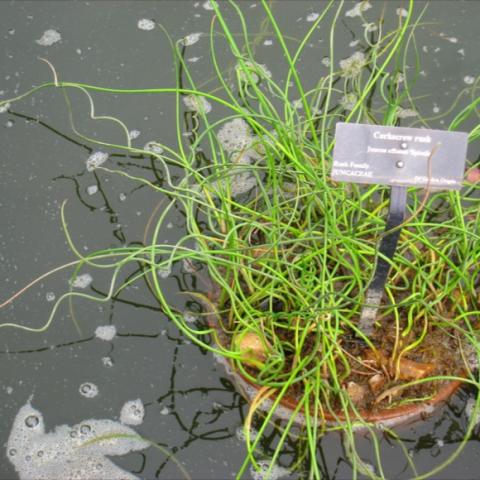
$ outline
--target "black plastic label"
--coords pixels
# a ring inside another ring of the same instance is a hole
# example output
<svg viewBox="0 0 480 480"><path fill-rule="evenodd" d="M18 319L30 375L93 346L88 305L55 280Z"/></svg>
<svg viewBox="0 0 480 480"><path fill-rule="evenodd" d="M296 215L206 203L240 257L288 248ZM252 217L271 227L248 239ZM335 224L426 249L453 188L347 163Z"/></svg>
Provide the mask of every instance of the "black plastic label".
<svg viewBox="0 0 480 480"><path fill-rule="evenodd" d="M400 127L392 127L349 123L337 123L336 128L331 178L336 181L359 183L427 187L433 190L447 190L460 189L464 175L468 134L463 132L449 132L440 130Z"/></svg>

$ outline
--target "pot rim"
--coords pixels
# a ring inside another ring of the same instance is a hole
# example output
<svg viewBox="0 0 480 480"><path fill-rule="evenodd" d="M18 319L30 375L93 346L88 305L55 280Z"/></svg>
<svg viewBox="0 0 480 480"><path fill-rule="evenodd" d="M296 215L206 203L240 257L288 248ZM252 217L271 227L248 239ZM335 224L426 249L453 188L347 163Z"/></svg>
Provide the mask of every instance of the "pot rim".
<svg viewBox="0 0 480 480"><path fill-rule="evenodd" d="M364 409L360 409L357 416L352 410L352 417L353 421L362 419L365 422L386 426L394 426L412 421L429 416L434 412L436 408L447 401L464 383L462 380L443 381L443 383L433 398L422 402L407 404L381 410L374 413L368 411ZM233 369L232 362L224 357L224 365L231 376L253 389L257 390L261 387L248 379L238 371ZM345 413L339 412L334 415L329 412L325 412L323 417L328 424L344 422L346 418ZM216 330L221 344L226 339L226 335L215 320L213 315L208 315L207 320L210 327ZM294 410L299 402L293 398L285 395L278 403L284 408L290 411ZM250 396L244 391L243 394L248 397ZM302 410L301 414L306 415Z"/></svg>
<svg viewBox="0 0 480 480"><path fill-rule="evenodd" d="M464 383L460 380L452 380L450 381L445 381L433 398L422 402L383 409L374 413L369 412L366 410L359 410L359 416L351 411L351 420L355 421L362 420L369 423L381 424L385 426L393 426L415 420L419 418L433 414L436 408L449 399ZM334 415L329 412L325 412L323 417L327 423L333 423L344 422L346 418L345 413L339 412ZM279 402L282 407L292 411L297 407L298 401L289 396L284 396ZM232 375L256 390L260 389L259 385L252 382L244 376L239 371L232 371ZM304 415L304 411L300 412Z"/></svg>
<svg viewBox="0 0 480 480"><path fill-rule="evenodd" d="M430 416L438 406L447 401L464 383L460 380L452 380L448 381L444 381L433 398L425 401L403 405L391 408L386 408L373 413L361 408L356 415L352 410L351 415L351 420L355 421L362 420L366 422L386 426L394 426L416 420L419 418ZM250 401L251 397L246 391L246 387L258 391L261 387L247 378L238 371L234 369L231 361L223 357L223 362L227 369L227 373L233 376L243 391L243 395ZM329 412L324 412L323 418L330 424L336 424L346 421L346 413L340 412L333 414ZM280 400L279 405L290 412L294 410L298 404L297 400L289 396L285 396ZM219 335L220 342L226 339L225 333L220 329L216 323L210 319L208 323L211 327L215 329ZM301 415L305 415L305 411L300 411Z"/></svg>

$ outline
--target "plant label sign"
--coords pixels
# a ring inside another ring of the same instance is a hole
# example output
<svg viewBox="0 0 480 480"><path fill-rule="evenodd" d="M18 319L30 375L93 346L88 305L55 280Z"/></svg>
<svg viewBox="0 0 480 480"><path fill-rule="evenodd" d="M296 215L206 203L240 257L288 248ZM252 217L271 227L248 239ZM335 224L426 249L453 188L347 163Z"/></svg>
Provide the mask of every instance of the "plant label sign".
<svg viewBox="0 0 480 480"><path fill-rule="evenodd" d="M463 181L467 148L467 133L415 128L382 126L350 123L337 123L331 177L335 181L369 184L381 184L393 186L412 186L428 188L434 190L449 190L460 189Z"/></svg>

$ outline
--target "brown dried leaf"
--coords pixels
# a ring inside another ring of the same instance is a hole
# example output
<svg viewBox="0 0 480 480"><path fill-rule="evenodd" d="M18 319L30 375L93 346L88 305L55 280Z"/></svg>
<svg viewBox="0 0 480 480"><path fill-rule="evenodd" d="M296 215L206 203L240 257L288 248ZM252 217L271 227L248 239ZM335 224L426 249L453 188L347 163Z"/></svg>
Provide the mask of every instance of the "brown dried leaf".
<svg viewBox="0 0 480 480"><path fill-rule="evenodd" d="M358 384L352 381L347 384L347 388L346 389L347 393L354 404L357 405L363 402L365 398L367 391L366 392L366 387Z"/></svg>
<svg viewBox="0 0 480 480"><path fill-rule="evenodd" d="M403 380L417 380L425 377L431 374L435 368L434 364L430 363L426 363L416 362L405 358L401 358L399 368L399 378Z"/></svg>
<svg viewBox="0 0 480 480"><path fill-rule="evenodd" d="M371 390L373 394L377 395L382 389L385 384L386 380L385 376L382 374L375 374L370 378L368 382Z"/></svg>
<svg viewBox="0 0 480 480"><path fill-rule="evenodd" d="M404 385L399 385L388 389L383 392L376 398L374 403L378 404L379 403L386 398L389 397L390 402L392 398L400 395L402 390L405 388Z"/></svg>

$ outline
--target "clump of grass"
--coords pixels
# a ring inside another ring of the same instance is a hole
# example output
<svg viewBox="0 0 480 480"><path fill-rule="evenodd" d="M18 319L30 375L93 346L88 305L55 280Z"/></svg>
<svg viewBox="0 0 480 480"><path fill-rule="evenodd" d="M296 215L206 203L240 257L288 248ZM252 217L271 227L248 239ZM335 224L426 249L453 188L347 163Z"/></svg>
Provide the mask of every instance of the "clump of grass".
<svg viewBox="0 0 480 480"><path fill-rule="evenodd" d="M478 378L467 357L478 357L479 214L478 185L468 183L461 192L433 192L410 188L408 222L403 229L374 334L366 337L357 324L375 262L377 245L383 231L389 191L384 187L338 184L329 179L335 126L338 121L398 126L412 115L413 124L429 125L417 110L411 87L418 79L418 68L407 70L407 59L418 59L414 34L424 12L413 21L413 1L405 18L399 16L397 28L384 32L381 18L374 32L368 21L363 44L349 59L336 59L334 39L344 3L330 2L292 50L266 1L262 1L265 25L272 29L286 62L286 76L276 81L266 66L256 60L253 42L239 3L212 4L216 13L210 31L211 63L219 88L210 93L197 84L184 60L184 44L170 40L178 79L174 87L151 89L117 89L56 80L8 102L16 102L42 88L53 86L64 90L79 89L88 97L94 118L93 94L172 94L177 96L176 126L179 145L154 151L132 148L127 136L126 145L102 145L154 157L165 173L165 186L102 165L96 168L143 182L170 199L160 215L154 212L144 246L109 249L85 257L76 249L63 214L62 219L71 248L80 259L74 276L84 264L114 270L108 295L102 299L70 291L65 296L79 295L105 302L132 282L145 278L169 317L187 337L206 349L225 357L242 378L258 387L246 421L247 459L237 475L241 477L250 462L257 470L264 467L258 456L258 447L278 408L287 399L295 401L291 414L282 427L266 473L270 474L297 422L301 424L298 440L305 445L302 463L308 462L309 478L321 478L316 458L317 442L328 431L341 431L354 473L386 479L375 428L361 413L431 399L442 384L455 379L478 387ZM191 294L205 304L204 327L193 326L168 302L158 272L184 261L196 265L208 288ZM308 88L298 72L305 46L318 31L328 32L330 69ZM186 234L175 246L161 245L157 239L169 210L181 207L187 220ZM376 464L373 470L356 454L354 430L360 425L370 431ZM447 130L461 129L477 113L478 99L474 97L462 107L458 98L452 108L459 110ZM418 473L407 452L405 456L416 478L431 476L459 454L473 428L473 419L463 442L447 461L430 472ZM425 375L405 377L402 370L409 358L416 368L425 363L436 366ZM118 272L133 261L142 269L126 283L117 286ZM385 378L378 391L365 390L360 377L371 379L377 374ZM191 125L188 146L183 142L182 104L189 110L185 117ZM230 50L234 63L224 67L217 52L222 44ZM241 28L241 36L234 34L224 11L235 14ZM256 439L249 438L250 425L258 414L261 418ZM227 112L220 119L211 120L211 105ZM470 143L479 140L478 124L469 133ZM171 179L171 169L184 172L179 182ZM49 327L55 311L39 332Z"/></svg>

